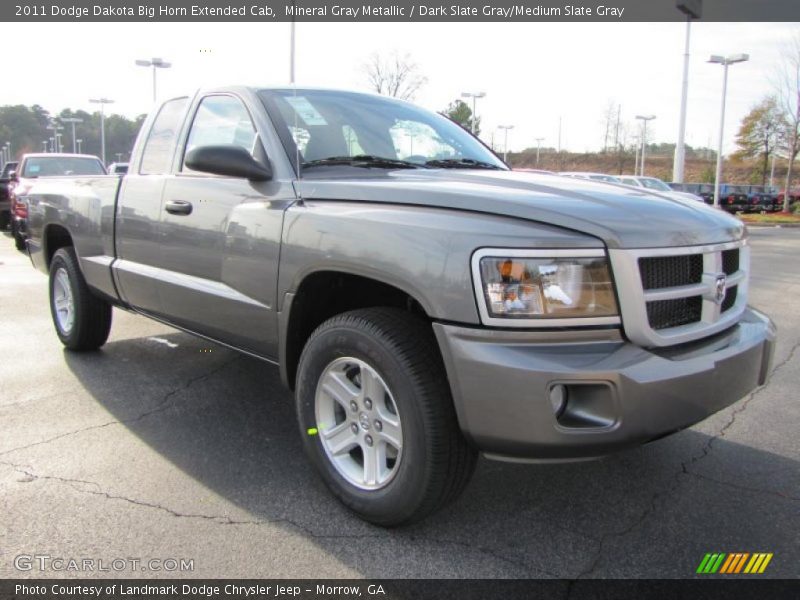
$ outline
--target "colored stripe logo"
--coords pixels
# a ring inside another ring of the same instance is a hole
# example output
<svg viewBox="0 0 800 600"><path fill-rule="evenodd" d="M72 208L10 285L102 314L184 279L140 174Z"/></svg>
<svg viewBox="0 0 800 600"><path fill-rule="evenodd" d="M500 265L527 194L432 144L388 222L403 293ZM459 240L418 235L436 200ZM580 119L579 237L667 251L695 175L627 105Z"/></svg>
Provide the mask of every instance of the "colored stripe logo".
<svg viewBox="0 0 800 600"><path fill-rule="evenodd" d="M696 571L699 574L759 574L764 573L773 556L773 553L706 553Z"/></svg>

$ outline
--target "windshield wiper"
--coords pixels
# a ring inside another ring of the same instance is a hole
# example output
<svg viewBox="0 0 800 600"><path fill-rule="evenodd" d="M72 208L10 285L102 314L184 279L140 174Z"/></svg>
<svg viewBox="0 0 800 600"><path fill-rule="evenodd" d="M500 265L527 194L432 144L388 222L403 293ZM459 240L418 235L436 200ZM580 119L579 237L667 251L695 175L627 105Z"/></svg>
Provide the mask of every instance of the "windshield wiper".
<svg viewBox="0 0 800 600"><path fill-rule="evenodd" d="M424 168L424 165L407 161L369 155L356 155L352 156L337 156L303 162L301 167L305 168L317 166L330 166L345 165L357 167L368 168Z"/></svg>
<svg viewBox="0 0 800 600"><path fill-rule="evenodd" d="M477 169L505 170L501 167L491 163L468 158L461 158L459 159L437 159L426 161L425 166L436 168L454 168Z"/></svg>

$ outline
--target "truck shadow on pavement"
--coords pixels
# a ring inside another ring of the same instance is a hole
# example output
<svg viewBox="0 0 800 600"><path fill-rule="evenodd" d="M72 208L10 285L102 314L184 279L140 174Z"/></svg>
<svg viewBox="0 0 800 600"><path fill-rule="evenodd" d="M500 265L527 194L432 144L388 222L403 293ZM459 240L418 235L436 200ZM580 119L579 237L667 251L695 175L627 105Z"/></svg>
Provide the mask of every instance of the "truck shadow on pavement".
<svg viewBox="0 0 800 600"><path fill-rule="evenodd" d="M178 504L192 514L226 523L244 521L255 525L245 535L265 536L260 527L284 527L288 533L304 537L354 571L368 577L690 577L705 552L775 552L770 575L795 576L800 469L797 461L692 429L632 451L591 462L543 465L516 465L482 460L465 494L452 506L421 523L389 531L366 524L345 510L327 491L303 455L291 394L281 386L277 368L182 333L109 342L100 352L85 354L64 353L66 363L93 398L119 422L113 435L123 457L129 432L171 463L159 472L173 473L179 482L185 473L197 481ZM116 480L107 492L177 511L168 497L149 497L161 489L156 482L144 489L134 483L149 476L138 472L129 482ZM201 495L204 488L227 500L210 507L190 500ZM729 428L742 413L722 419L715 432ZM131 468L120 458L120 470Z"/></svg>

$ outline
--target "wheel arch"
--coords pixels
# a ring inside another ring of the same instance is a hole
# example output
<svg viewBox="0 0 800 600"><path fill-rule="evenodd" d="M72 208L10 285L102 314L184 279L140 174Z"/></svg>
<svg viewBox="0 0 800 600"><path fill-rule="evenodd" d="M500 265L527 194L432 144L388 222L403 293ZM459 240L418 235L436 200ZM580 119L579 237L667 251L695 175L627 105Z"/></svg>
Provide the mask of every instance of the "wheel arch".
<svg viewBox="0 0 800 600"><path fill-rule="evenodd" d="M294 292L287 292L284 297L282 309L279 315L279 358L281 378L286 386L294 390L299 359L309 337L320 324L338 314L362 308L385 306L400 308L429 320L429 312L417 296L400 287L375 278L337 270L320 270L306 274Z"/></svg>

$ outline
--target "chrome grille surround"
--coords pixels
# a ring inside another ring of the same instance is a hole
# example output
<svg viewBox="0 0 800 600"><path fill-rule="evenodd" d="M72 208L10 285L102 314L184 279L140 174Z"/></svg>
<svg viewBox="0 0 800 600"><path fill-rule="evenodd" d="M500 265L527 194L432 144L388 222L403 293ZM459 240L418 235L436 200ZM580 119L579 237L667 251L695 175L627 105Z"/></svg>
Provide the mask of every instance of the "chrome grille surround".
<svg viewBox="0 0 800 600"><path fill-rule="evenodd" d="M609 256L617 288L623 327L628 339L639 345L649 347L661 347L689 342L720 332L736 323L746 309L751 251L745 239L733 242L709 245L664 248L626 249L609 249ZM690 285L644 290L639 263L640 258L690 255L703 254L703 271L699 281ZM702 304L699 321L683 325L654 330L648 319L647 302L694 297L702 296ZM716 297L718 277L725 275L726 293L732 293L731 288L736 287L736 297L732 305L723 312L721 303ZM739 248L738 270L729 274L723 272L723 251Z"/></svg>

